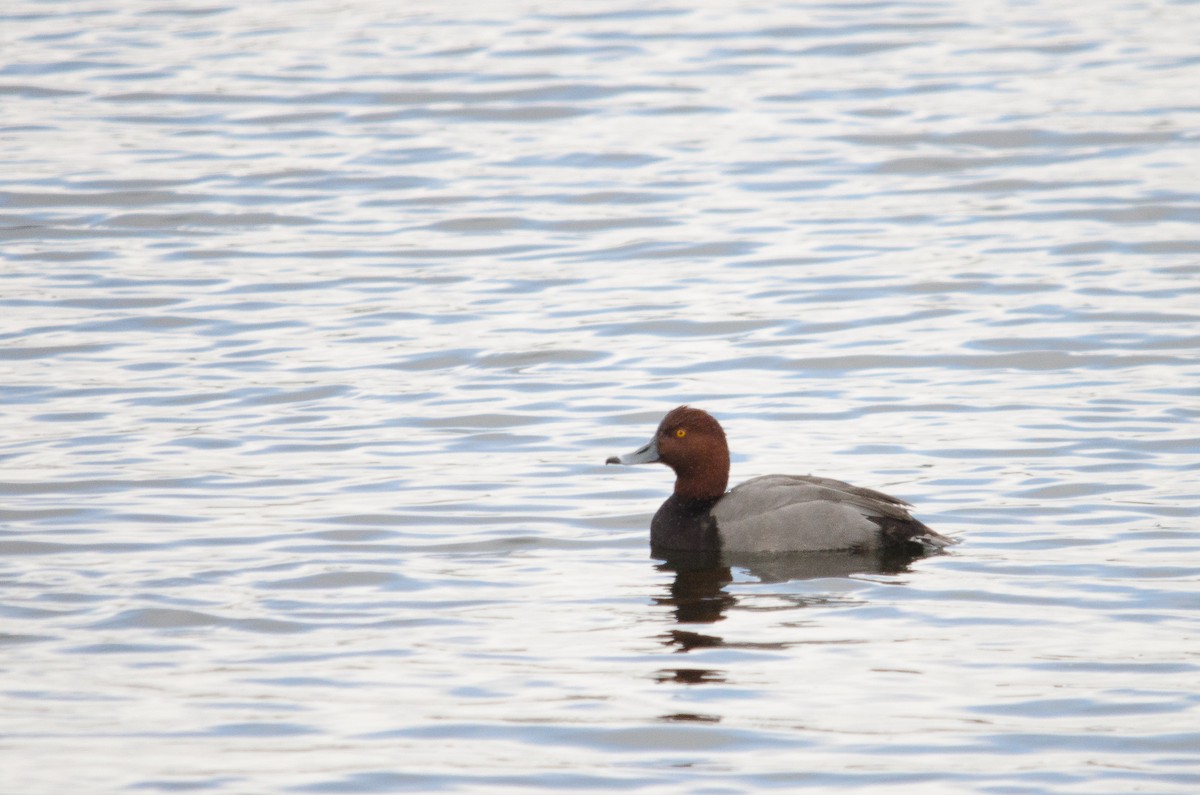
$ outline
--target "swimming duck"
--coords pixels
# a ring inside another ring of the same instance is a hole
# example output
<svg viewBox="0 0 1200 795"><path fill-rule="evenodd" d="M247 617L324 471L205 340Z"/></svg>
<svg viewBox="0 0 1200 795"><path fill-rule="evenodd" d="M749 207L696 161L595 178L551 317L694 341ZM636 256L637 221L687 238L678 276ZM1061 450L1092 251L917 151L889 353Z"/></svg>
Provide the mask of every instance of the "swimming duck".
<svg viewBox="0 0 1200 795"><path fill-rule="evenodd" d="M785 552L914 548L939 549L958 542L938 533L910 515L908 504L896 497L829 478L813 476L769 475L753 478L727 492L731 454L720 422L703 410L681 405L665 415L651 441L629 454L609 457L606 464L664 463L676 473L674 492L657 511L651 523L651 546L656 549L682 551Z"/></svg>

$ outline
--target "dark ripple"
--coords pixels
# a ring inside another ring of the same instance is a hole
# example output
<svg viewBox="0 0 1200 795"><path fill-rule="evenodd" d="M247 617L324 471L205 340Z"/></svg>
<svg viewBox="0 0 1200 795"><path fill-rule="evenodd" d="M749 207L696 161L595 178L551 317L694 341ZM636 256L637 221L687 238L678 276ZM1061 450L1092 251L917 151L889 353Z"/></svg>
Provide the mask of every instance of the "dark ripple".
<svg viewBox="0 0 1200 795"><path fill-rule="evenodd" d="M373 588L389 590L413 590L427 586L389 572L357 571L331 572L281 580L259 583L257 587L265 589L282 590L316 590L358 588Z"/></svg>
<svg viewBox="0 0 1200 795"><path fill-rule="evenodd" d="M124 611L118 615L92 625L93 629L119 629L178 630L197 629L217 626L255 633L274 634L287 634L307 631L312 627L298 622L259 618L245 619L231 619L200 611L164 608L142 608Z"/></svg>
<svg viewBox="0 0 1200 795"><path fill-rule="evenodd" d="M801 371L824 374L832 372L840 374L870 370L963 368L972 371L1004 370L1065 371L1080 369L1115 370L1137 368L1153 365L1191 366L1192 362L1186 358L1137 354L1121 355L1087 355L1055 350L1034 350L1017 353L982 356L954 355L931 356L873 355L862 354L815 358L789 358L777 356L745 356L734 359L724 359L672 368L663 368L667 372L691 373L719 370Z"/></svg>
<svg viewBox="0 0 1200 795"><path fill-rule="evenodd" d="M1129 133L1109 132L1065 133L1049 130L1016 128L1011 129L977 130L956 133L882 134L841 136L841 140L860 145L905 148L926 144L945 146L968 146L993 149L1004 149L1044 147L1059 151L1074 147L1121 147L1140 144L1160 144L1188 140L1191 134L1179 132L1143 132Z"/></svg>
<svg viewBox="0 0 1200 795"><path fill-rule="evenodd" d="M0 96L14 96L22 98L39 99L79 96L87 92L52 88L25 84L0 84ZM21 131L34 131L44 129L51 129L48 127L28 127L21 129L5 128L14 132Z"/></svg>
<svg viewBox="0 0 1200 795"><path fill-rule="evenodd" d="M112 346L99 344L78 344L76 345L48 346L11 346L0 348L0 360L17 360L40 359L46 358L57 359L75 354L84 354L100 352L108 349Z"/></svg>
<svg viewBox="0 0 1200 795"><path fill-rule="evenodd" d="M195 194L184 194L168 191L138 190L134 191L65 192L46 193L24 192L0 192L0 205L17 209L56 207L137 206L194 202L206 198Z"/></svg>
<svg viewBox="0 0 1200 795"><path fill-rule="evenodd" d="M683 724L659 724L621 728L578 726L533 726L509 723L503 729L513 741L534 745L560 745L617 751L627 751L651 747L662 750L706 752L777 747L796 748L810 745L790 734L748 729L700 727ZM363 739L387 739L418 738L422 740L434 740L454 738L481 738L493 735L498 727L486 724L443 724L433 729L407 728L368 735Z"/></svg>
<svg viewBox="0 0 1200 795"><path fill-rule="evenodd" d="M288 216L271 213L228 213L182 212L180 213L130 213L111 217L103 221L104 225L144 229L165 229L174 230L192 227L214 227L218 228L239 227L252 227L276 225L306 225L315 223L315 219L302 216Z"/></svg>

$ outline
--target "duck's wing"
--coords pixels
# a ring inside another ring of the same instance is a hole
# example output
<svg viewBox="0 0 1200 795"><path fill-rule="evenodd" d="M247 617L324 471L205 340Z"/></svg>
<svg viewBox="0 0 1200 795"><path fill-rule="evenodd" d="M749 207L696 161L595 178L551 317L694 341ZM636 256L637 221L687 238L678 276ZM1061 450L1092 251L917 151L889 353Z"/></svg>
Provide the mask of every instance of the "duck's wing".
<svg viewBox="0 0 1200 795"><path fill-rule="evenodd" d="M845 494L852 495L865 501L908 507L909 503L897 497L875 490L857 486L831 478L811 475L803 476L772 475L764 477L768 479L780 479L793 483L801 482L830 489ZM757 478L754 480L759 480L764 478Z"/></svg>
<svg viewBox="0 0 1200 795"><path fill-rule="evenodd" d="M769 475L747 481L727 493L712 509L725 549L750 551L867 549L913 541L926 546L943 547L955 542L935 532L910 515L906 502L881 492L855 486L830 478L810 476Z"/></svg>

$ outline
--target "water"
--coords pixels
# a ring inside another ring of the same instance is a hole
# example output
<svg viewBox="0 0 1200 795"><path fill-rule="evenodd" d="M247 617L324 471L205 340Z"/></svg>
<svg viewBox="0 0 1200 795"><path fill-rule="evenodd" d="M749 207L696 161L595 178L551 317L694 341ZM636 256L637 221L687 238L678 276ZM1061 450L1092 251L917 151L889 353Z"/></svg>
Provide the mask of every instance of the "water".
<svg viewBox="0 0 1200 795"><path fill-rule="evenodd" d="M1200 786L1199 395L1200 157L1200 5L1185 3L590 4L278 3L16 2L1 12L0 269L1 791L359 793L453 791L588 791L1195 792ZM687 572L649 558L648 519L671 487L667 470L604 468L604 457L640 445L666 410L685 401L716 413L734 442L734 482L770 472L822 473L905 496L929 525L963 540L949 555L887 566L787 560Z"/></svg>

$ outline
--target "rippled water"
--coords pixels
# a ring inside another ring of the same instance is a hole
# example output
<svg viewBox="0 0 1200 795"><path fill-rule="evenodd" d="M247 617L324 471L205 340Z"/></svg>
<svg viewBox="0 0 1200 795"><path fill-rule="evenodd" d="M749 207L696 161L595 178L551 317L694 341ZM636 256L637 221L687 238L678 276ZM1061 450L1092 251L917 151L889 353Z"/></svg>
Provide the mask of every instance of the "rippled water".
<svg viewBox="0 0 1200 795"><path fill-rule="evenodd" d="M572 2L512 4L15 2L0 10L0 237L0 415L1 789L6 792L760 791L1195 792L1200 786L1200 432L1200 191L1200 7L1192 3L710 3L658 6ZM720 416L735 446L734 482L775 471L826 474L905 496L928 523L963 540L950 554L906 563L786 558L691 571L648 556L648 519L671 486L665 468L605 469L604 457L641 443L667 409L686 400Z"/></svg>

